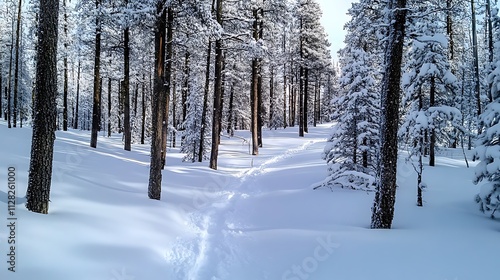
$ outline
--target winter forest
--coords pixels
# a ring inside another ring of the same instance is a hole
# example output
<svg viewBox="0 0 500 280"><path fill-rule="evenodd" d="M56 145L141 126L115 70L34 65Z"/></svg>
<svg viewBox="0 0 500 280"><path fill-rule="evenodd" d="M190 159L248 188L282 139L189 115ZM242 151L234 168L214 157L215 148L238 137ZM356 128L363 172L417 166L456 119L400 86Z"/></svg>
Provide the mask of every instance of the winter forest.
<svg viewBox="0 0 500 280"><path fill-rule="evenodd" d="M334 0L349 2L343 49L332 50L322 18L332 16L314 0L0 0L0 205L1 279L180 279L187 280L328 279L351 280L376 279L483 279L496 277L499 223L500 189L500 6L496 0Z"/></svg>

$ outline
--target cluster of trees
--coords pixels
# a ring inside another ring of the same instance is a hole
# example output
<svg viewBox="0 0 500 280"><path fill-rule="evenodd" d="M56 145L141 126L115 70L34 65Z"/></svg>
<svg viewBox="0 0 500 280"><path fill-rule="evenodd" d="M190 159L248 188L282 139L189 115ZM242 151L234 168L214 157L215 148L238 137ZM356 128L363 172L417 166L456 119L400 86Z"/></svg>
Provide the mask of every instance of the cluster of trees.
<svg viewBox="0 0 500 280"><path fill-rule="evenodd" d="M436 152L440 147L461 148L476 148L474 157L481 161L476 172L476 183L482 180L488 181L477 198L482 210L493 214L500 205L500 171L498 159L500 149L498 123L500 112L499 99L499 67L500 53L498 5L493 0L447 1L429 0L423 1L401 0L371 1L358 0L349 11L351 18L347 25L346 47L340 51L340 74L338 78L338 95L332 98L332 103L337 112L331 116L337 121L324 152L329 168L329 177L320 185L376 190L372 221L372 228L391 228L396 189L398 146L406 149L417 173L417 206L423 206L422 190L425 186L424 177L424 158L428 157L428 166L434 166Z"/></svg>
<svg viewBox="0 0 500 280"><path fill-rule="evenodd" d="M217 158L221 132L232 136L235 129L250 129L252 134L252 154L256 155L263 145L262 128L298 126L298 136L304 136L310 126L328 119L329 108L324 96L332 95L334 76L326 33L320 23L321 11L315 0L254 0L250 1L200 0L181 1L175 0L115 1L63 0L51 4L58 6L56 21L57 30L56 75L57 80L54 96L54 104L45 103L41 108L54 108L54 129L83 129L91 131L90 147L98 148L98 135L123 134L124 150L131 150L131 143L151 143L151 164L148 194L151 199L161 199L161 171L165 165L167 146L180 145L188 161L209 160L210 168L217 169ZM42 126L35 118L39 112L35 104L43 94L37 91L36 76L39 59L36 55L47 26L42 26L41 1L8 0L0 2L0 10L5 16L0 21L0 82L1 94L0 111L11 127L21 126L25 123ZM53 130L50 123L42 130L47 133ZM50 190L49 179L40 187ZM29 32L34 28L42 29L36 35ZM50 170L44 170L44 176L50 179ZM42 101L50 102L44 96Z"/></svg>

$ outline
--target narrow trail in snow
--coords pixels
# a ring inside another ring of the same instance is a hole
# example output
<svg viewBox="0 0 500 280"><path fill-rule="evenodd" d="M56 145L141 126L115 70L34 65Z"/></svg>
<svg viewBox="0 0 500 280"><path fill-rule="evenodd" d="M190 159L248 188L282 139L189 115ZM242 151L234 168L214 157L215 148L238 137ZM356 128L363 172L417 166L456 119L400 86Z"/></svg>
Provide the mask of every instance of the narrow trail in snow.
<svg viewBox="0 0 500 280"><path fill-rule="evenodd" d="M243 171L229 177L229 181L224 184L224 189L219 191L215 200L203 207L190 214L191 226L197 229L198 235L193 240L179 240L174 248L174 252L167 256L167 260L176 266L176 275L178 279L199 280L209 279L214 280L226 279L227 269L232 265L245 263L245 256L231 240L241 235L241 233L232 229L227 222L229 216L234 211L234 207L240 199L259 189L251 183L260 175L266 173L266 169L305 150L311 145L324 140L320 139L314 139L296 147L285 150L281 155L271 157L257 166Z"/></svg>

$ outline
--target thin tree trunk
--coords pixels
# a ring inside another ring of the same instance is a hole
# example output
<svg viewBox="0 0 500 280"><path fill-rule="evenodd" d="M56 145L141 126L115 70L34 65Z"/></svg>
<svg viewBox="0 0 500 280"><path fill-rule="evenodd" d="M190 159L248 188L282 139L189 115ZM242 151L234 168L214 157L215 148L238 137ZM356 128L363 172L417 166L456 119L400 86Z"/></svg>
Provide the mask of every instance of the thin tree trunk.
<svg viewBox="0 0 500 280"><path fill-rule="evenodd" d="M112 124L111 120L112 116L111 117L112 100L111 96L112 88L112 81L110 76L108 79L108 117L108 137L111 137L112 129L111 123Z"/></svg>
<svg viewBox="0 0 500 280"><path fill-rule="evenodd" d="M26 208L30 211L47 215L49 206L52 171L53 152L55 137L57 81L57 41L58 33L57 29L58 23L58 0L40 0L40 13L41 15L38 28L38 40L36 74L36 87L35 112L33 120L33 130L28 185L26 196Z"/></svg>
<svg viewBox="0 0 500 280"><path fill-rule="evenodd" d="M304 133L308 133L308 111L309 105L308 107L309 101L309 69L305 67L304 76L305 74L304 81L304 86L303 113L303 121Z"/></svg>
<svg viewBox="0 0 500 280"><path fill-rule="evenodd" d="M155 20L155 48L154 83L152 105L152 133L151 158L148 191L148 198L153 199L160 200L161 196L162 170L162 134L164 107L165 84L164 80L165 62L166 16L166 11L164 7L166 0L158 0L156 3L156 12L157 16Z"/></svg>
<svg viewBox="0 0 500 280"><path fill-rule="evenodd" d="M258 116L259 112L258 85L258 76L259 74L258 70L259 66L259 60L255 56L252 60L251 89L250 97L251 113L251 123L252 145L252 155L258 155L259 142L258 137ZM253 38L256 42L258 39L258 10L254 8L253 13L254 18L253 25Z"/></svg>
<svg viewBox="0 0 500 280"><path fill-rule="evenodd" d="M124 45L124 76L122 92L123 94L124 120L124 150L129 151L131 150L131 135L130 112L130 57L129 34L129 28L130 27L126 26L123 31ZM125 0L125 7L127 8L128 4L128 0Z"/></svg>
<svg viewBox="0 0 500 280"><path fill-rule="evenodd" d="M493 63L494 55L494 47L493 28L491 8L491 0L486 0L486 16L488 35L487 34L488 40L488 60L491 65ZM494 98L492 97L494 97L491 91L492 87L493 86L491 82L489 83L488 84L488 92L489 102L493 102Z"/></svg>
<svg viewBox="0 0 500 280"><path fill-rule="evenodd" d="M229 99L228 112L228 117L227 132L231 137L234 136L234 104L233 106L234 100L234 92L235 84L234 80L231 80L230 95ZM235 68L235 67L234 63L233 66L233 72Z"/></svg>
<svg viewBox="0 0 500 280"><path fill-rule="evenodd" d="M476 23L476 15L474 3L474 0L471 0L472 27L473 47L474 69L475 94L476 94L477 118L481 115L482 110L481 108L480 85L479 67L478 48L477 38ZM478 124L478 135L481 135L482 128L480 124Z"/></svg>
<svg viewBox="0 0 500 280"><path fill-rule="evenodd" d="M301 65L300 67L300 71L299 90L299 99L298 103L299 109L298 108L299 114L299 137L304 137L304 87L304 79L303 74L304 76L304 69Z"/></svg>
<svg viewBox="0 0 500 280"><path fill-rule="evenodd" d="M146 110L145 91L145 74L143 74L142 84L141 93L142 110L141 127L141 144L144 144L145 142L145 128L146 114Z"/></svg>
<svg viewBox="0 0 500 280"><path fill-rule="evenodd" d="M176 76L174 72L173 82L172 95L172 122L174 129L172 132L172 147L176 147L176 131L178 127L177 113L177 103L176 84Z"/></svg>
<svg viewBox="0 0 500 280"><path fill-rule="evenodd" d="M269 117L269 121L268 119L269 124L269 128L271 128L273 125L275 129L276 127L276 126L273 120L274 116L274 104L275 106L274 97L274 71L273 67L271 67L270 71L269 90L270 100Z"/></svg>
<svg viewBox="0 0 500 280"><path fill-rule="evenodd" d="M388 10L393 12L390 18L388 41L385 56L385 69L382 83L381 100L381 111L380 160L377 174L375 199L372 211L371 228L391 228L394 212L395 197L396 193L396 174L398 154L397 144L397 137L399 118L399 110L401 67L405 34L406 11L406 0L392 0L389 4Z"/></svg>
<svg viewBox="0 0 500 280"><path fill-rule="evenodd" d="M19 78L19 55L20 39L21 17L22 4L22 0L19 0L18 3L17 26L16 31L15 62L14 84L13 105L13 127L15 128L17 125L18 103Z"/></svg>
<svg viewBox="0 0 500 280"><path fill-rule="evenodd" d="M206 67L205 72L205 76L204 95L202 113L201 120L200 137L200 141L198 146L199 150L198 155L198 162L203 162L203 152L205 148L204 142L205 140L205 133L207 126L206 117L207 119L208 103L209 94L210 76L211 53L212 49L212 42L213 41L209 40L207 50Z"/></svg>
<svg viewBox="0 0 500 280"><path fill-rule="evenodd" d="M8 85L7 105L7 109L8 119L7 117L8 123L8 128L12 128L12 90L11 86L12 76L13 53L14 41L14 30L12 30L11 40L10 55L9 64ZM14 29L14 21L12 24L12 29Z"/></svg>
<svg viewBox="0 0 500 280"><path fill-rule="evenodd" d="M189 90L189 77L190 73L189 68L190 56L190 52L186 51L185 55L184 72L184 83L181 92L182 112L182 120L183 124L186 120L187 112L187 98Z"/></svg>
<svg viewBox="0 0 500 280"><path fill-rule="evenodd" d="M94 70L94 78L93 101L92 124L91 134L91 138L90 147L97 148L97 139L100 123L100 114L101 116L100 107L101 106L99 102L100 98L100 71L101 39L101 23L100 16L98 13L96 17L95 52L95 54L94 61L95 59ZM100 1L102 0L96 0L96 11L99 11Z"/></svg>
<svg viewBox="0 0 500 280"><path fill-rule="evenodd" d="M435 130L430 128L429 132L430 136L429 145L429 166L435 166L435 151L436 139ZM429 106L432 107L436 105L435 102L435 95L436 89L435 78L433 75L431 78L430 89L430 91Z"/></svg>
<svg viewBox="0 0 500 280"><path fill-rule="evenodd" d="M214 95L213 112L212 135L212 146L209 167L215 170L217 169L218 151L220 140L220 127L221 123L220 116L221 116L220 111L222 106L221 102L222 98L222 73L223 63L222 42L222 38L218 38L215 42L215 76ZM223 0L216 0L216 19L218 23L222 26L222 12Z"/></svg>
<svg viewBox="0 0 500 280"><path fill-rule="evenodd" d="M63 131L67 131L68 127L68 56L68 45L66 41L68 36L67 10L66 1L67 0L63 0L64 18L64 40L65 38L64 47L64 54L63 63L64 71L63 94Z"/></svg>
<svg viewBox="0 0 500 280"><path fill-rule="evenodd" d="M81 66L81 62L79 59L78 63L77 76L77 82L76 97L75 116L73 128L76 129L78 129L79 123L78 124L79 118L79 103L80 85L80 78Z"/></svg>

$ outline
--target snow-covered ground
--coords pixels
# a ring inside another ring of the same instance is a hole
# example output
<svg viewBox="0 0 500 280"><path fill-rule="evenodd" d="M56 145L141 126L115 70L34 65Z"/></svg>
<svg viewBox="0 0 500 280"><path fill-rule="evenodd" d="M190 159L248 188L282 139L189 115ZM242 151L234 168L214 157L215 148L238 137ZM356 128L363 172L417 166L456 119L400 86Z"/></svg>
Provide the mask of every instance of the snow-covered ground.
<svg viewBox="0 0 500 280"><path fill-rule="evenodd" d="M369 230L373 193L340 189L324 189L312 190L312 186L326 177L326 165L320 156L329 132L329 124L312 128L305 138L298 138L296 128L264 131L264 146L257 157L248 155L249 146L240 138L222 138L218 171L210 170L205 163L183 163L177 148L170 149L163 177L162 200L156 201L147 198L149 145L133 145L132 153L122 150L121 136L99 137L97 150L89 147L89 132L82 131L57 132L51 202L48 216L27 212L23 205L27 182L31 135L31 129L7 129L4 122L0 122L0 250L0 279L103 280L158 280L162 279L209 280L223 279L234 280L299 280L307 279L330 280L402 280L453 280L498 279L498 261L500 224L479 212L473 198L479 188L472 184L473 168L467 169L459 150L443 152L434 168L426 167L423 175L429 188L424 192L424 208L416 207L415 175L412 167L401 160L398 181L399 185L393 230ZM16 212L16 272L8 272L7 171L10 166L15 166L18 201ZM238 132L238 136L249 139L249 132Z"/></svg>

